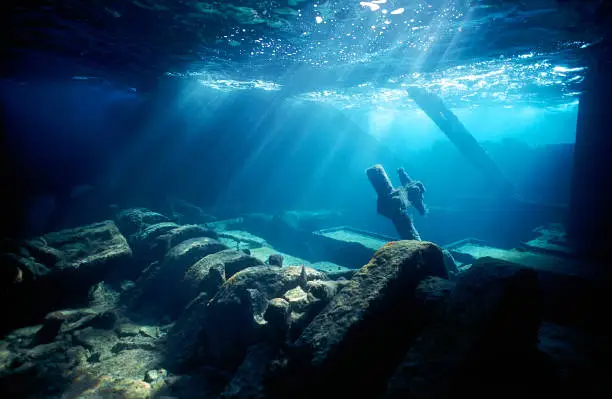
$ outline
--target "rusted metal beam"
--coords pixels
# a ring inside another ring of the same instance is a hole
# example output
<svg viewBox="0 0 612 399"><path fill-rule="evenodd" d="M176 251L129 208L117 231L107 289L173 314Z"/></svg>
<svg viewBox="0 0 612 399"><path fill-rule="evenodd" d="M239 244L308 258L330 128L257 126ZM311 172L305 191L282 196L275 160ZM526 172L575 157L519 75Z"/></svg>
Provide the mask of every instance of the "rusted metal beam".
<svg viewBox="0 0 612 399"><path fill-rule="evenodd" d="M426 90L416 87L411 87L407 90L409 95L415 102L432 120L467 159L486 176L489 181L498 189L502 195L515 195L515 190L514 185L507 178L499 167L457 117L443 102L437 95Z"/></svg>

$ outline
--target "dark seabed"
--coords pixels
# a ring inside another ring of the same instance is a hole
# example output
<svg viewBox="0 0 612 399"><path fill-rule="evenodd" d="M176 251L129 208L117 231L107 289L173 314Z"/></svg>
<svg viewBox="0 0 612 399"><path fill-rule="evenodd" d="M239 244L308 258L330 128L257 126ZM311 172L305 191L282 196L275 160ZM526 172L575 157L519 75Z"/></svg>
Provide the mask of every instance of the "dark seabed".
<svg viewBox="0 0 612 399"><path fill-rule="evenodd" d="M609 398L612 394L606 371L612 351L605 299L610 280L612 225L612 137L610 130L612 79L612 2L601 0L408 0L82 1L8 1L0 15L1 188L0 218L0 398L385 398L518 397Z"/></svg>

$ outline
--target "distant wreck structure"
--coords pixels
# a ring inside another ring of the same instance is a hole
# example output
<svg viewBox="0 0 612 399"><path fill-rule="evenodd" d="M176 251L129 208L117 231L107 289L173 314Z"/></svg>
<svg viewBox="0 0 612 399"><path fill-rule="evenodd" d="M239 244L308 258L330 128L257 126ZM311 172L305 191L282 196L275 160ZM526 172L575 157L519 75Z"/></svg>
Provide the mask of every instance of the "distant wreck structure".
<svg viewBox="0 0 612 399"><path fill-rule="evenodd" d="M408 88L408 94L415 102L432 120L442 131L463 155L480 171L485 175L490 183L498 190L500 195L513 196L515 193L515 187L495 162L456 116L443 102L436 94L420 88L412 86Z"/></svg>
<svg viewBox="0 0 612 399"><path fill-rule="evenodd" d="M450 109L443 102L437 95L426 90L416 87L410 87L407 92L415 102L432 120L458 149L487 179L494 188L497 195L501 198L513 200L517 199L515 187L495 162ZM375 165L365 170L369 180L378 196L377 205L378 213L391 220L401 238L409 240L422 240L407 210L412 205L422 216L427 212L423 200L423 195L426 191L424 185L420 182L412 180L403 168L399 168L397 172L401 184L400 188L394 188L387 174L382 165Z"/></svg>

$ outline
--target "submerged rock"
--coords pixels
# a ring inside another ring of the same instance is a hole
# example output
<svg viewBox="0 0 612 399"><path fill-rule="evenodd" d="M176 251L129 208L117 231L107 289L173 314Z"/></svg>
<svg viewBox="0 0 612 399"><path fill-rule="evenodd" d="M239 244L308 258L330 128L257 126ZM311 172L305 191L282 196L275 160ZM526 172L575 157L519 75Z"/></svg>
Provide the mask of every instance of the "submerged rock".
<svg viewBox="0 0 612 399"><path fill-rule="evenodd" d="M46 244L40 249L45 249L49 252L53 251L57 256L57 261L52 265L48 265L55 271L64 271L72 273L79 273L79 278L82 282L84 273L94 273L93 269L103 269L108 272L108 268L128 259L132 252L126 240L113 221L109 220L76 228L49 233L39 238Z"/></svg>
<svg viewBox="0 0 612 399"><path fill-rule="evenodd" d="M208 255L204 257L188 268L183 277L178 283L177 290L182 301L178 302L176 306L183 306L193 299L201 292L206 292L211 298L226 280L238 272L249 267L259 266L263 266L263 262L240 251L230 249L227 249Z"/></svg>
<svg viewBox="0 0 612 399"><path fill-rule="evenodd" d="M159 380L165 378L168 374L166 370L162 368L163 369L155 370L149 370L145 375L144 381L151 383Z"/></svg>
<svg viewBox="0 0 612 399"><path fill-rule="evenodd" d="M456 288L451 292L444 310L415 343L395 372L388 385L386 398L435 398L459 396L463 394L478 397L488 397L492 392L503 391L505 395L514 391L509 397L529 396L533 382L519 377L524 369L531 367L519 360L532 358L536 347L540 318L538 279L535 271L506 262L483 258L478 261L458 279Z"/></svg>
<svg viewBox="0 0 612 399"><path fill-rule="evenodd" d="M108 310L100 313L93 317L91 321L89 321L87 325L98 329L110 330L114 329L118 319L117 312Z"/></svg>
<svg viewBox="0 0 612 399"><path fill-rule="evenodd" d="M308 306L314 299L314 297L309 297L308 293L303 290L300 286L299 286L284 293L283 297L290 305L291 311L297 312L301 312L305 311Z"/></svg>
<svg viewBox="0 0 612 399"><path fill-rule="evenodd" d="M183 293L178 291L182 288L179 283L182 279L186 271L201 259L208 255L227 249L227 247L216 240L206 237L199 237L184 241L169 250L162 262L152 265L142 273L141 277L137 280L130 301L132 307L139 309L149 309L157 313L169 311L173 313L180 311L184 305L183 300ZM177 297L182 299L177 304ZM160 296L160 291L165 294Z"/></svg>
<svg viewBox="0 0 612 399"><path fill-rule="evenodd" d="M207 364L233 371L243 360L246 350L250 345L278 336L270 331L278 326L269 327L265 319L270 300L282 297L286 292L299 286L303 280L325 279L325 274L309 268L295 267L282 268L267 266L257 266L248 268L238 272L228 279L212 300L202 295L190 303L169 334L169 353L175 355L175 363L179 366L187 367L194 364Z"/></svg>
<svg viewBox="0 0 612 399"><path fill-rule="evenodd" d="M39 322L43 315L54 309L59 309L85 302L91 286L105 279L112 279L132 272L131 250L126 240L112 221L105 221L81 227L50 233L29 241L25 244L28 249L20 255L12 253L2 255L4 261L1 269L4 273L1 282L4 289L0 291L0 300L4 303L15 304L6 308L5 319L0 332L31 323Z"/></svg>
<svg viewBox="0 0 612 399"><path fill-rule="evenodd" d="M143 379L147 371L158 368L163 360L162 352L155 350L141 349L137 348L131 349L123 349L113 354L99 363L92 364L88 371L92 374L97 375L108 375L119 378ZM109 350L113 349L112 345Z"/></svg>
<svg viewBox="0 0 612 399"><path fill-rule="evenodd" d="M340 281L318 280L312 280L307 283L307 292L309 293L317 299L322 300L327 302L331 300L342 287L347 284L349 280Z"/></svg>
<svg viewBox="0 0 612 399"><path fill-rule="evenodd" d="M119 306L120 293L108 284L101 282L91 287L88 293L89 306L93 308L104 309L110 309L115 308Z"/></svg>
<svg viewBox="0 0 612 399"><path fill-rule="evenodd" d="M167 277L182 277L187 269L198 261L208 255L227 249L227 247L212 238L204 237L199 237L184 241L170 249L164 259L162 270Z"/></svg>
<svg viewBox="0 0 612 399"><path fill-rule="evenodd" d="M217 239L218 235L215 231L206 228L199 225L183 225L169 231L158 238L159 241L166 243L168 248L171 248L183 241L193 238L200 237L207 237Z"/></svg>
<svg viewBox="0 0 612 399"><path fill-rule="evenodd" d="M283 256L279 254L271 254L268 259L268 263L269 265L274 266L283 267Z"/></svg>
<svg viewBox="0 0 612 399"><path fill-rule="evenodd" d="M66 377L80 362L78 352L74 347L70 348L70 341L64 340L41 345L28 349L22 349L14 346L6 351L6 357L0 349L0 396L8 398L15 398L38 397L43 398L60 397L66 388L67 382Z"/></svg>
<svg viewBox="0 0 612 399"><path fill-rule="evenodd" d="M217 238L217 234L213 231L198 225L186 225L180 226L172 222L162 222L150 226L140 233L133 235L131 241L137 256L146 261L158 260L163 258L167 251L184 241L195 238L202 237Z"/></svg>
<svg viewBox="0 0 612 399"><path fill-rule="evenodd" d="M45 316L45 322L52 320L61 320L62 322L61 333L63 334L70 331L85 328L90 321L94 319L99 312L91 308L80 308L76 309L65 309L53 311Z"/></svg>
<svg viewBox="0 0 612 399"><path fill-rule="evenodd" d="M442 250L433 243L414 241L400 241L385 245L375 255L309 324L294 344L287 368L275 377L279 397L312 397L323 388L328 395L374 397L381 392L388 377L422 327L425 310L421 299L417 299L416 293L420 283L429 276L447 277ZM342 369L341 375L335 372Z"/></svg>
<svg viewBox="0 0 612 399"><path fill-rule="evenodd" d="M168 249L167 244L158 242L158 238L169 231L179 227L179 225L173 222L161 222L147 226L141 231L131 235L129 241L134 250L135 255L139 260L150 261L162 258Z"/></svg>
<svg viewBox="0 0 612 399"><path fill-rule="evenodd" d="M117 225L120 230L126 237L130 237L131 235L142 231L151 225L163 222L170 222L169 218L161 214L145 208L130 208L121 211L117 214L116 219Z"/></svg>
<svg viewBox="0 0 612 399"><path fill-rule="evenodd" d="M0 397L62 398L67 397L139 397L150 398L166 387L165 370L159 368L163 360L163 335L157 326L133 325L134 334L123 334L127 324L125 317L116 309L86 308L60 310L47 314L44 324L12 331L0 343ZM151 370L158 370L157 377L144 386L142 379L152 375ZM120 319L122 324L114 329Z"/></svg>

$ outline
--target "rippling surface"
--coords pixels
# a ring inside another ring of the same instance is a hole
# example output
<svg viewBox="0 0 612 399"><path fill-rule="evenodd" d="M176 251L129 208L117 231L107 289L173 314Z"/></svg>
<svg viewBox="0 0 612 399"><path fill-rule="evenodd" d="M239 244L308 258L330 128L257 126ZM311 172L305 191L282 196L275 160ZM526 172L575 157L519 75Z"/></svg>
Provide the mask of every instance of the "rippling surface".
<svg viewBox="0 0 612 399"><path fill-rule="evenodd" d="M437 91L453 107L476 107L489 104L509 106L525 103L534 106L564 108L576 102L586 67L584 53L600 40L610 22L608 7L604 1L538 0L529 1L459 0L379 0L365 1L253 0L226 2L142 0L122 1L64 1L20 1L2 19L4 33L15 40L3 52L5 77L26 80L42 74L85 80L103 80L140 90L159 76L168 75L196 80L204 86L220 91L247 90L279 91L296 101L314 101L328 103L343 109L365 107L411 107L404 87L415 84ZM40 57L62 60L56 64L35 62Z"/></svg>

